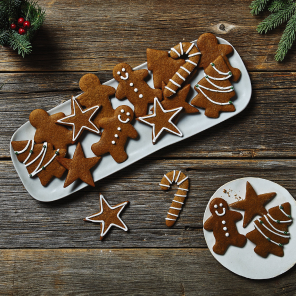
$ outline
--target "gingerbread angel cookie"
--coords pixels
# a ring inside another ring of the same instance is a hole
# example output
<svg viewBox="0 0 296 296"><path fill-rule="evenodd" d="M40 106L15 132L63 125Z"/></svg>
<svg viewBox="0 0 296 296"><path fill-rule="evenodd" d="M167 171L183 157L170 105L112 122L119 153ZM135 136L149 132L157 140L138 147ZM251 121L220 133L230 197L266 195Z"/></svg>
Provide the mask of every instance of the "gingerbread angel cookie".
<svg viewBox="0 0 296 296"><path fill-rule="evenodd" d="M36 132L34 138L34 139L37 144L41 144L44 142L48 142L52 144L55 149L67 149L68 145L72 144L72 132L65 127L59 125L55 122L60 119L65 117L65 114L61 112L51 115L48 114L45 110L41 109L37 109L32 111L29 117L29 120L32 126L36 128Z"/></svg>
<svg viewBox="0 0 296 296"><path fill-rule="evenodd" d="M148 106L149 103L153 103L155 96L160 100L162 99L162 91L159 89L153 89L146 83L144 79L149 75L148 70L144 69L140 70L133 70L127 63L122 63L115 66L113 72L113 76L119 83L119 84L116 90L116 98L120 100L126 97L134 106L135 110L135 116L138 117L143 116L147 114Z"/></svg>
<svg viewBox="0 0 296 296"><path fill-rule="evenodd" d="M127 153L125 151L125 147L128 137L133 139L137 138L138 134L134 127L132 126L131 122L133 118L134 114L131 108L127 106L123 105L116 108L114 112L114 116L109 118L104 118L99 121L99 125L105 130L102 133L101 139L90 147L95 155L100 156L107 153L110 153L114 160L118 163L124 162L128 157Z"/></svg>
<svg viewBox="0 0 296 296"><path fill-rule="evenodd" d="M235 107L230 99L235 96L234 88L229 80L232 74L221 55L216 60L211 63L204 71L204 77L196 84L195 89L199 94L193 98L191 102L192 105L205 109L205 116L213 118L218 118L220 112L235 112Z"/></svg>
<svg viewBox="0 0 296 296"><path fill-rule="evenodd" d="M230 245L239 247L243 247L247 240L245 236L239 233L236 226L236 222L242 219L242 215L238 212L230 210L227 203L224 199L219 198L215 198L210 202L209 206L212 216L205 221L204 225L204 229L208 231L213 231L214 236L216 240L215 244L213 247L214 252L220 255L224 255Z"/></svg>
<svg viewBox="0 0 296 296"><path fill-rule="evenodd" d="M85 107L90 108L94 106L100 106L98 114L94 117L93 121L95 125L99 128L100 127L98 123L100 119L107 117L112 117L114 113L114 110L111 104L109 97L115 94L115 90L113 87L101 84L99 78L94 74L86 74L80 79L79 84L80 88L83 92L77 99L80 105Z"/></svg>
<svg viewBox="0 0 296 296"><path fill-rule="evenodd" d="M201 53L201 58L198 67L205 69L209 66L210 63L214 61L217 57L222 56L226 63L232 74L232 79L235 83L240 78L241 72L240 70L231 66L227 57L227 55L233 52L233 50L232 46L224 44L218 44L218 41L214 34L209 33L205 33L200 36L197 41L197 45Z"/></svg>

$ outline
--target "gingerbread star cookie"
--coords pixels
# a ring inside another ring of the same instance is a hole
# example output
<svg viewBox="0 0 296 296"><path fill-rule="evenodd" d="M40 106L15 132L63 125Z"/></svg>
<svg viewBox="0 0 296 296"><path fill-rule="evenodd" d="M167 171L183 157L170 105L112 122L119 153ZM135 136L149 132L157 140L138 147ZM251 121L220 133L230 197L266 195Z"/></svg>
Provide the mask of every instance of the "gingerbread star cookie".
<svg viewBox="0 0 296 296"><path fill-rule="evenodd" d="M72 144L72 132L65 127L57 125L56 121L66 116L61 112L51 115L49 115L45 110L39 109L35 109L37 110L32 111L29 117L29 120L32 126L36 128L35 137L34 135L34 140L37 144L41 144L45 142L51 143L55 149L67 149L68 145Z"/></svg>
<svg viewBox="0 0 296 296"><path fill-rule="evenodd" d="M177 108L169 110L165 110L160 103L156 97L154 100L154 110L152 115L148 115L143 117L140 117L136 120L138 120L149 125L153 127L152 136L152 143L155 144L157 140L164 130L181 137L184 135L182 133L178 128L172 121L176 116L182 109L182 107Z"/></svg>
<svg viewBox="0 0 296 296"><path fill-rule="evenodd" d="M198 113L199 113L199 110L190 104L186 102L186 99L190 90L190 84L188 84L181 89L174 95L169 98L164 95L164 98L162 102L161 100L161 105L162 105L164 109L168 110L180 107L184 108L181 110L189 114ZM165 88L165 84L163 81L162 86L162 87L163 92Z"/></svg>
<svg viewBox="0 0 296 296"><path fill-rule="evenodd" d="M98 112L95 116L93 120L94 123L99 129L100 127L98 123L100 119L107 117L113 117L114 110L110 101L109 97L115 94L115 88L106 85L102 85L98 77L94 74L86 74L79 80L79 86L83 93L77 99L80 105L85 107L90 108L94 106L101 106Z"/></svg>
<svg viewBox="0 0 296 296"><path fill-rule="evenodd" d="M119 216L122 211L124 208L129 202L127 201L121 203L114 206L113 207L109 205L102 194L100 194L100 212L97 213L92 215L85 218L84 221L87 221L97 223L101 223L101 227L100 240L102 240L111 227L112 226L118 227L119 228L125 231L129 230L128 229L127 227Z"/></svg>
<svg viewBox="0 0 296 296"><path fill-rule="evenodd" d="M61 119L57 120L57 123L64 125L72 126L73 133L72 140L75 143L82 134L84 130L87 130L100 135L100 131L97 127L91 120L99 108L99 106L95 106L90 108L83 111L82 109L74 97L72 97L72 114Z"/></svg>
<svg viewBox="0 0 296 296"><path fill-rule="evenodd" d="M130 65L124 63L120 63L114 67L113 72L113 76L119 83L119 84L116 90L116 98L120 100L126 97L134 106L134 112L136 117L142 116L147 114L148 108L148 104L153 102L154 98L157 97L160 101L162 98L162 91L158 89L153 89L148 85L144 79L148 76L149 72L145 69L139 70L133 70Z"/></svg>
<svg viewBox="0 0 296 296"><path fill-rule="evenodd" d="M265 209L265 205L269 202L275 197L276 193L274 192L257 195L251 184L247 181L246 188L246 192L245 199L243 200L238 201L234 203L230 204L230 207L240 210L244 210L245 212L244 216L243 225L244 228L251 222L253 218L257 215L263 216L267 214L267 210Z"/></svg>
<svg viewBox="0 0 296 296"><path fill-rule="evenodd" d="M90 169L96 165L102 157L99 157L85 158L80 142L79 141L76 148L72 159L65 158L61 157L57 157L58 162L69 171L68 172L64 185L64 188L68 186L74 182L75 180L79 179L91 186L95 187L95 186L92 175L90 171Z"/></svg>

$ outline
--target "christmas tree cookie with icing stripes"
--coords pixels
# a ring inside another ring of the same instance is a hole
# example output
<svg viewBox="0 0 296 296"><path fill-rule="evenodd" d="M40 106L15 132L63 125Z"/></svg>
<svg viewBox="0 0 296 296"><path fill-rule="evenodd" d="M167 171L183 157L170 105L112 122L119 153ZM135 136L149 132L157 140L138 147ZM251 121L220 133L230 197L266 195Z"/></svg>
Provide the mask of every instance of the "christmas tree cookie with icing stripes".
<svg viewBox="0 0 296 296"><path fill-rule="evenodd" d="M199 94L192 99L191 104L197 107L204 108L205 110L205 116L213 118L218 118L220 112L233 112L236 110L231 100L235 95L234 88L229 80L232 76L232 73L229 69L221 55L216 60L211 63L204 71L204 77L198 82L194 88Z"/></svg>
<svg viewBox="0 0 296 296"><path fill-rule="evenodd" d="M183 205L189 191L189 180L187 176L183 173L181 171L175 170L164 175L161 181L160 185L161 189L165 191L169 190L172 184L175 183L178 185L178 189L176 193L173 201L171 205L167 214L166 223L167 226L170 227L174 225L178 217Z"/></svg>
<svg viewBox="0 0 296 296"><path fill-rule="evenodd" d="M291 215L291 208L290 203L286 202L286 203L274 207L270 209L267 214L253 222L254 230L246 234L247 238L257 246L254 249L255 253L262 257L266 258L270 253L280 257L284 256L284 245L289 243L290 237L290 233L288 232L288 228L293 222Z"/></svg>
<svg viewBox="0 0 296 296"><path fill-rule="evenodd" d="M66 155L66 149L60 149L54 150L52 144L45 142L42 144L35 144L33 140L29 140L27 141L12 141L11 144L15 154L20 162L24 164L28 172L28 178L32 178L37 175L42 185L45 186L48 184L53 177L61 178L65 171L65 168L60 165L57 161L56 158L58 155L62 157Z"/></svg>

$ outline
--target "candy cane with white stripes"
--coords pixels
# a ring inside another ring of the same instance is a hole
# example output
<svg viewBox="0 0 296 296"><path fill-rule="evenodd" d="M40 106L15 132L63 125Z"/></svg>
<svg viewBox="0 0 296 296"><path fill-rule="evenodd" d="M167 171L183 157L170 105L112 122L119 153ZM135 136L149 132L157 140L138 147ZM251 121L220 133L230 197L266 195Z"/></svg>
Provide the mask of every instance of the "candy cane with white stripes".
<svg viewBox="0 0 296 296"><path fill-rule="evenodd" d="M188 77L197 65L199 61L200 57L200 53L195 44L190 42L181 42L173 48L171 48L170 55L173 59L177 59L187 54L188 58L189 59L185 59L186 63L182 66L180 68L169 81L169 82L165 87L164 96L169 97L176 93L183 83Z"/></svg>
<svg viewBox="0 0 296 296"><path fill-rule="evenodd" d="M183 173L181 171L175 170L164 175L162 179L160 184L159 184L162 190L168 190L171 186L171 184L175 183L178 185L178 189L176 193L173 201L171 205L168 214L167 212L166 225L169 227L173 226L177 219L184 203L184 202L189 190L189 180L187 176Z"/></svg>

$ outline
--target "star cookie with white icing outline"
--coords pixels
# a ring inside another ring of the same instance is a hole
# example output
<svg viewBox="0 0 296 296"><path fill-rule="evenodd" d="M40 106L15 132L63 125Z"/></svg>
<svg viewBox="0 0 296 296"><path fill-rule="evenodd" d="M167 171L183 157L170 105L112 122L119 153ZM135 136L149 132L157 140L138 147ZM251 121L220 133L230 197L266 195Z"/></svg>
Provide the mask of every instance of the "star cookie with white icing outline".
<svg viewBox="0 0 296 296"><path fill-rule="evenodd" d="M72 110L72 114L58 120L56 122L62 125L68 125L72 126L73 131L72 140L75 143L82 134L84 130L87 130L100 135L100 131L97 127L91 120L92 118L98 110L100 106L96 106L83 110L75 98L72 95L72 104L71 108Z"/></svg>
<svg viewBox="0 0 296 296"><path fill-rule="evenodd" d="M89 216L84 219L84 221L87 221L95 223L101 223L101 228L100 239L101 241L112 226L115 226L125 231L129 230L125 224L119 216L122 211L124 208L129 202L130 201L126 201L121 203L114 206L110 206L108 202L107 202L102 194L100 194L100 212L97 213Z"/></svg>
<svg viewBox="0 0 296 296"><path fill-rule="evenodd" d="M267 214L267 210L265 209L265 205L269 202L275 197L276 193L276 192L267 193L258 195L257 194L252 186L248 181L246 184L246 192L245 199L243 200L238 201L229 205L232 208L245 211L243 223L243 227L245 228L251 222L253 218L257 215L263 216Z"/></svg>
<svg viewBox="0 0 296 296"><path fill-rule="evenodd" d="M183 135L182 133L178 128L172 121L177 114L181 112L182 108L182 107L177 108L169 110L165 110L157 98L155 98L154 101L153 114L142 117L140 117L136 120L138 120L149 125L153 127L152 134L152 143L155 144L157 140L162 133L162 132L166 130L167 131L178 136L182 137Z"/></svg>

